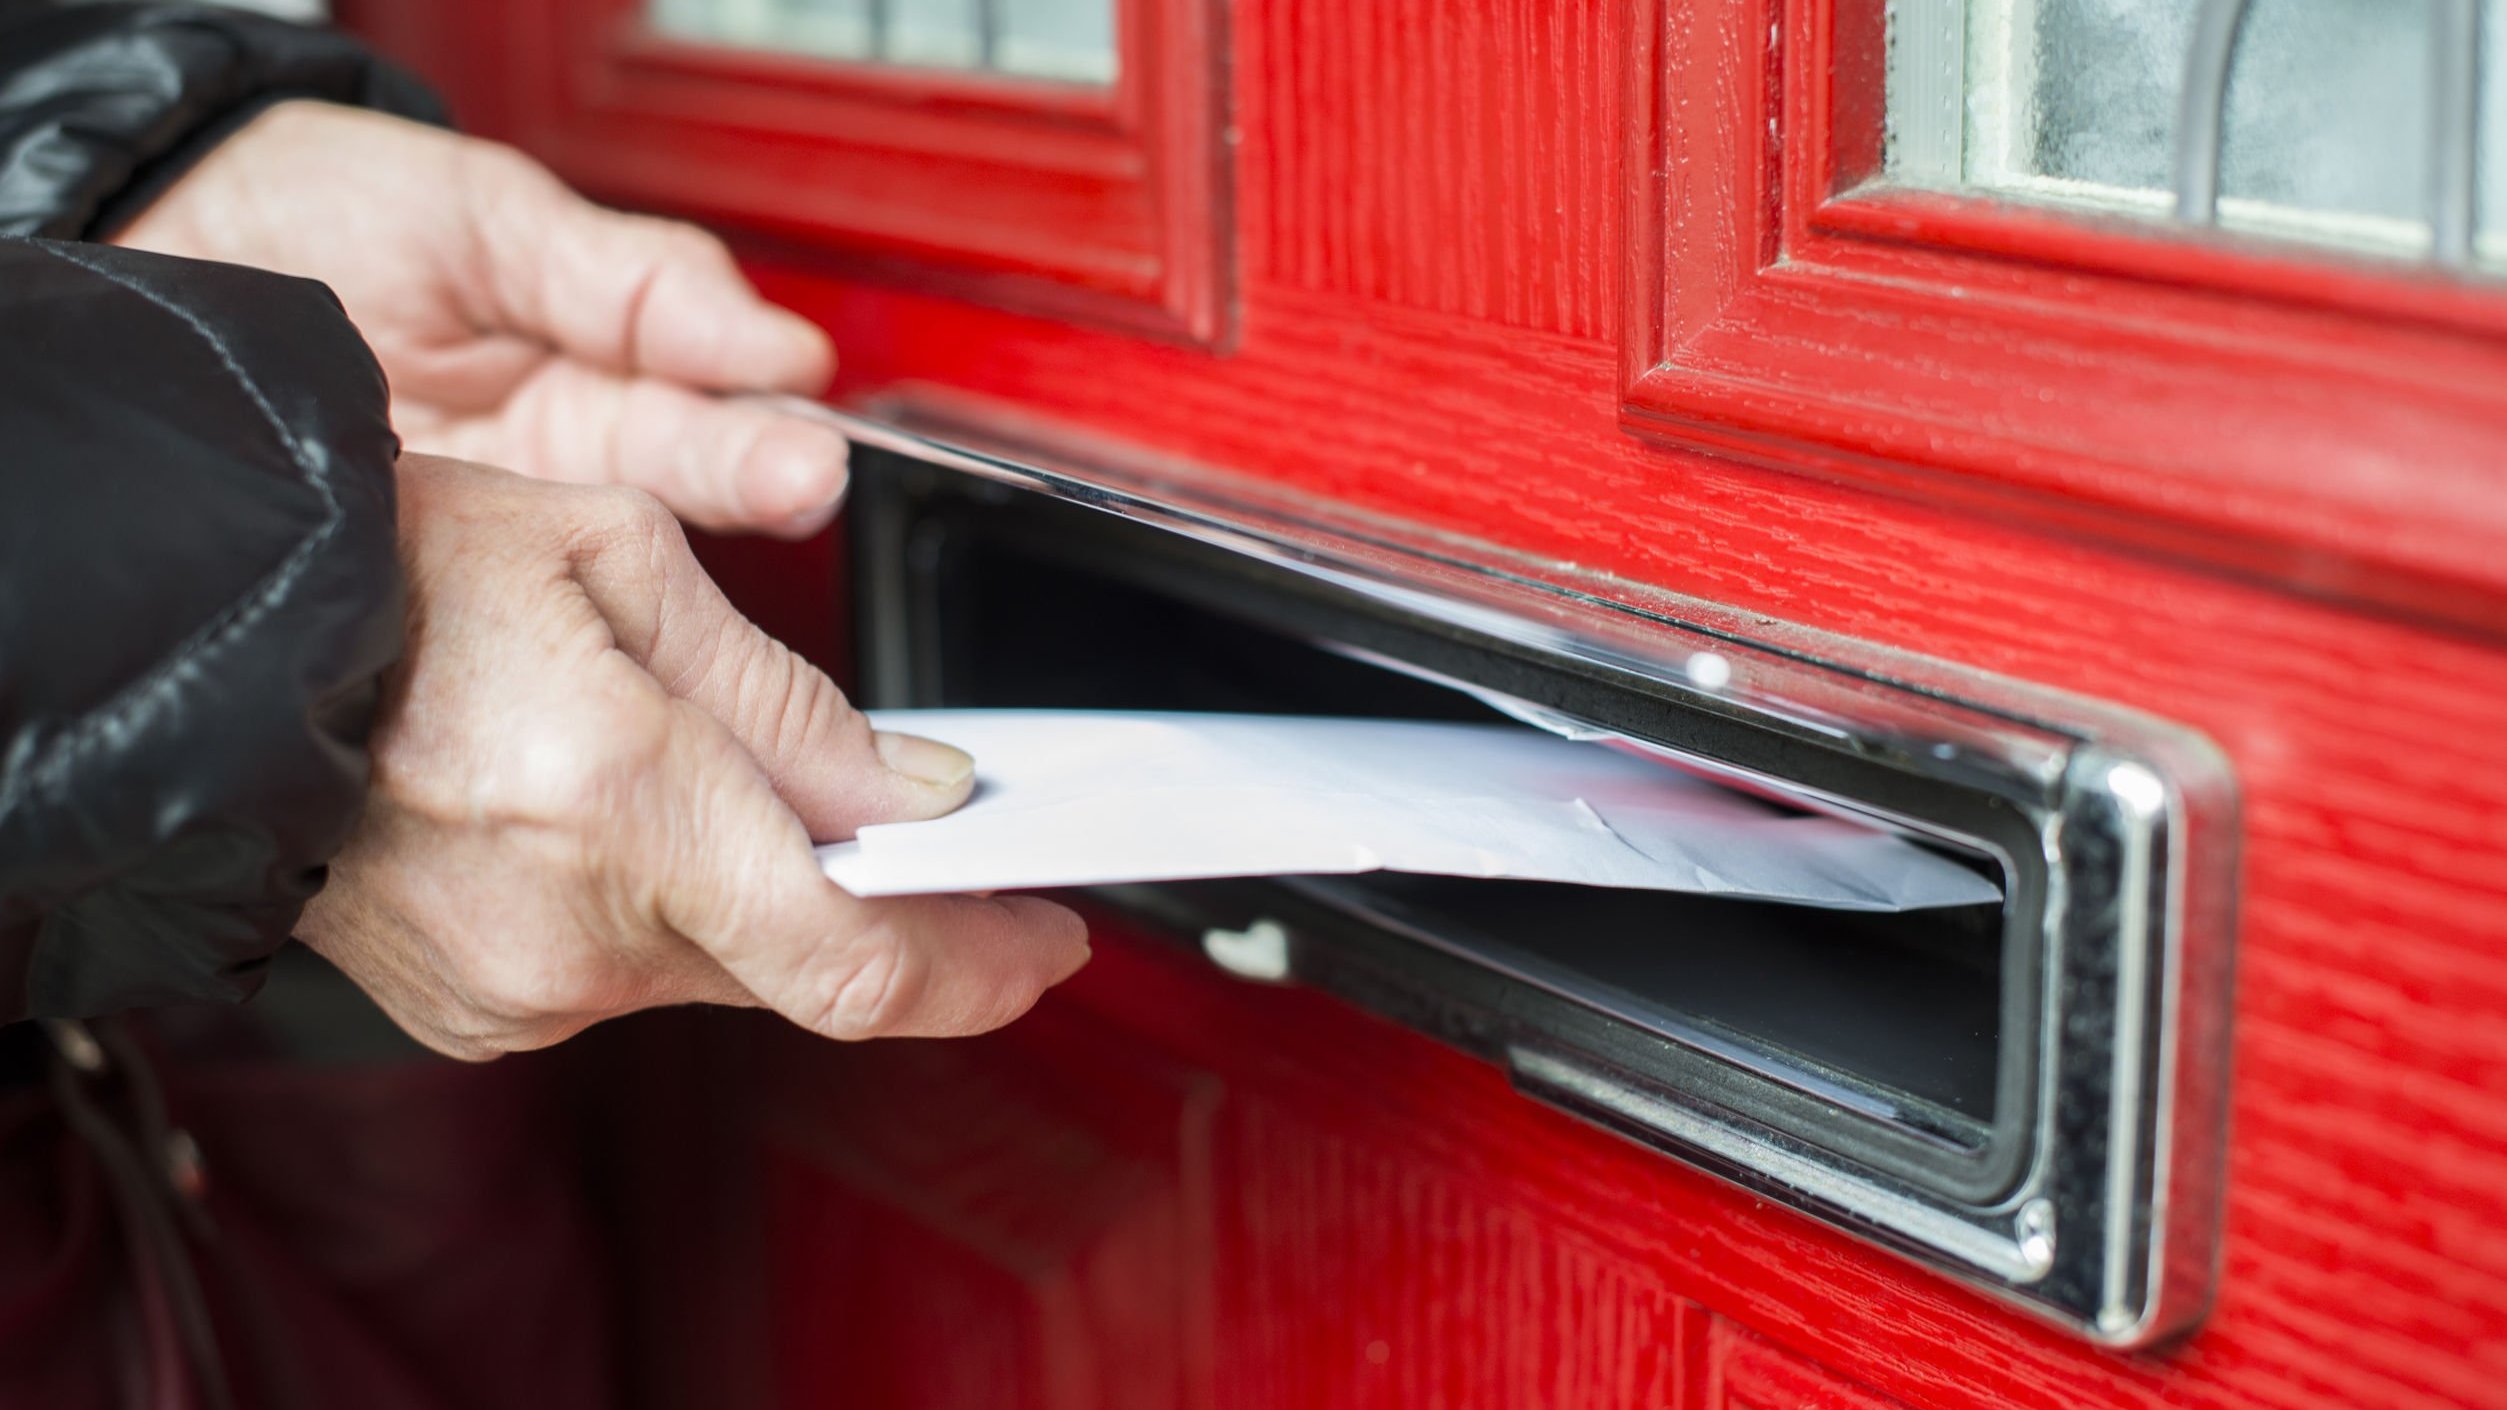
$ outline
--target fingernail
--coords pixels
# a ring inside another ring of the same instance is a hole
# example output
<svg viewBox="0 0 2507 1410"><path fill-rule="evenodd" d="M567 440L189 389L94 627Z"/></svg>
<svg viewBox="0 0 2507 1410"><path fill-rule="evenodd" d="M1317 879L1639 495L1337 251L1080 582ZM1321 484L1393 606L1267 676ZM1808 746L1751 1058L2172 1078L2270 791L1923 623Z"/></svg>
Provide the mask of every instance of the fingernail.
<svg viewBox="0 0 2507 1410"><path fill-rule="evenodd" d="M762 496L777 509L797 516L824 514L831 516L841 501L848 479L848 447L841 437L814 426L801 427L811 435L800 438L787 438L791 443L778 447L783 453L765 467Z"/></svg>
<svg viewBox="0 0 2507 1410"><path fill-rule="evenodd" d="M966 781L973 773L974 761L971 755L954 747L926 738L909 734L880 731L874 735L876 749L883 762L893 771L932 786L951 787Z"/></svg>
<svg viewBox="0 0 2507 1410"><path fill-rule="evenodd" d="M805 513L787 523L778 531L785 537L796 540L811 538L827 528L834 520L841 507L839 501Z"/></svg>
<svg viewBox="0 0 2507 1410"><path fill-rule="evenodd" d="M1093 948L1083 941L1075 958L1055 982L1060 983L1069 979L1086 967L1093 957Z"/></svg>

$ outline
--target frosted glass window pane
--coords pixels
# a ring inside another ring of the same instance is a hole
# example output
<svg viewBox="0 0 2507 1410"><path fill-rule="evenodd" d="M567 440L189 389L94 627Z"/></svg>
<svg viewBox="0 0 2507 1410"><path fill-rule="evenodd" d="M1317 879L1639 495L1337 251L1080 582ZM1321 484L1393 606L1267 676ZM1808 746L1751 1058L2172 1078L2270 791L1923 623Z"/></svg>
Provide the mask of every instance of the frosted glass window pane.
<svg viewBox="0 0 2507 1410"><path fill-rule="evenodd" d="M658 31L686 39L811 56L930 68L991 71L1069 82L1108 84L1117 76L1116 0L645 0L648 19Z"/></svg>
<svg viewBox="0 0 2507 1410"><path fill-rule="evenodd" d="M1117 69L1112 0L997 0L1002 11L997 65L1005 71L1046 78L1099 83L1111 82Z"/></svg>
<svg viewBox="0 0 2507 1410"><path fill-rule="evenodd" d="M872 0L780 0L775 35L780 48L810 56L855 59L872 57L874 40L871 21Z"/></svg>
<svg viewBox="0 0 2507 1410"><path fill-rule="evenodd" d="M2507 4L2484 3L2479 126L2476 138L2481 176L2476 191L2477 227L2485 244L2495 240L2507 246ZM2484 247L2482 254L2495 258L2498 253Z"/></svg>
<svg viewBox="0 0 2507 1410"><path fill-rule="evenodd" d="M931 67L972 68L984 65L981 18L977 0L890 0L882 59L896 64Z"/></svg>
<svg viewBox="0 0 2507 1410"><path fill-rule="evenodd" d="M660 31L677 36L754 47L772 46L777 7L773 0L648 0L647 14L651 23Z"/></svg>
<svg viewBox="0 0 2507 1410"><path fill-rule="evenodd" d="M1888 174L1910 184L1983 190L2014 199L2164 214L2170 209L2178 101L2197 0L1898 0L1891 6ZM2431 48L2438 11L2428 0L2251 0L2230 73L2220 167L2221 224L2327 243L2404 253L2426 248L2432 149ZM2477 144L2481 225L2507 233L2507 82L2487 80L2507 58L2507 2L2483 0L2483 85Z"/></svg>
<svg viewBox="0 0 2507 1410"><path fill-rule="evenodd" d="M2429 7L2424 0L2252 0L2231 74L2222 156L2221 193L2310 209L2420 219L2425 213L2428 143ZM2036 170L2046 175L2116 186L2166 188L2171 184L2177 93L2192 28L2193 0L2038 0L2035 38Z"/></svg>

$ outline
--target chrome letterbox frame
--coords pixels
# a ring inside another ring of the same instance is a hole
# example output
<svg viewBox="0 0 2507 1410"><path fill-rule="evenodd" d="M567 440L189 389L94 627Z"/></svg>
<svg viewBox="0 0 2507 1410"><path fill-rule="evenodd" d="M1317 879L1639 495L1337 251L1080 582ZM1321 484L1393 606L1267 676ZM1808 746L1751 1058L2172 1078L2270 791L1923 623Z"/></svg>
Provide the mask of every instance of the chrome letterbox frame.
<svg viewBox="0 0 2507 1410"><path fill-rule="evenodd" d="M2206 1310L2216 1275L2225 1125L2238 804L2227 762L2199 733L2134 711L1378 518L1278 487L1111 449L1000 418L896 400L863 417L827 412L859 445L984 482L1083 506L1282 568L1383 610L1674 694L1696 711L1747 722L1808 747L1938 778L1984 782L2025 807L2045 862L2033 1135L2018 1177L1988 1202L1962 1201L1732 1116L1709 1099L1534 1042L1505 1050L1515 1083L1530 1094L1929 1264L2108 1346L2141 1346L2188 1330ZM1918 824L1803 778L1691 754L1816 806L1905 828ZM900 617L865 635L866 673L893 681L911 677L912 626ZM903 570L893 562L856 564L874 593Z"/></svg>

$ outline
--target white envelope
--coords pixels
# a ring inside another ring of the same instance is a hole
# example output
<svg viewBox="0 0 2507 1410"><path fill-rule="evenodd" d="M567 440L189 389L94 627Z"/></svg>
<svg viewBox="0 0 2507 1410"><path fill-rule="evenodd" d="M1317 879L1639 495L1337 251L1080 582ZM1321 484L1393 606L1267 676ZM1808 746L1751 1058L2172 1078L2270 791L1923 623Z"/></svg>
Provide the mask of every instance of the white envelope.
<svg viewBox="0 0 2507 1410"><path fill-rule="evenodd" d="M855 895L878 896L1246 876L1398 871L1751 897L1842 909L1883 911L1999 901L1993 881L1889 833L1832 818L1795 815L1643 758L1514 726L1217 714L943 710L873 712L878 727L928 736L964 748L977 759L977 794L956 813L933 821L865 827L857 840L818 849L827 876Z"/></svg>

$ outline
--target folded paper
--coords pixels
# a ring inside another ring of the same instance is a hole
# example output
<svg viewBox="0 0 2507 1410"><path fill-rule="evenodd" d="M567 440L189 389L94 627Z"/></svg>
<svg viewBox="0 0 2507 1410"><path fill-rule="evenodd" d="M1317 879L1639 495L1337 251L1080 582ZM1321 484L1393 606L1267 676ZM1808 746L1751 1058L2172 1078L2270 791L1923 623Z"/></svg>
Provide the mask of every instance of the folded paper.
<svg viewBox="0 0 2507 1410"><path fill-rule="evenodd" d="M924 735L964 748L978 760L976 794L960 811L932 821L865 827L856 840L818 849L828 877L856 895L877 896L1245 876L1397 871L1749 897L1842 909L1882 911L1994 902L2000 889L1980 874L1890 833L1837 819L1793 814L1642 758L1513 726L1224 714L940 710L874 712L878 727Z"/></svg>

